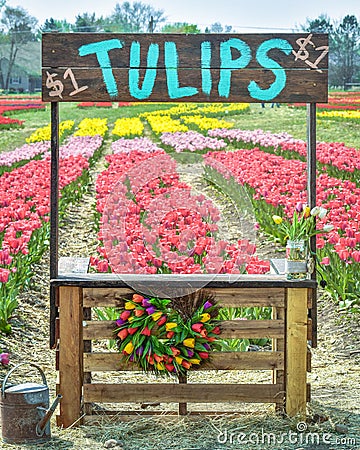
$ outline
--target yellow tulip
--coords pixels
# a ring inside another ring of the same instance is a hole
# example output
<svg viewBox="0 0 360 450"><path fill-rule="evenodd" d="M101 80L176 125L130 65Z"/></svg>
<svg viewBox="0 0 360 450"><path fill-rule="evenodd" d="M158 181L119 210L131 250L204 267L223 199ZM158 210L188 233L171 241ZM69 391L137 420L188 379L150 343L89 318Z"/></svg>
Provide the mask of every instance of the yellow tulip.
<svg viewBox="0 0 360 450"><path fill-rule="evenodd" d="M210 320L211 317L210 314L206 313L202 313L204 314L201 314L200 322L204 323Z"/></svg>
<svg viewBox="0 0 360 450"><path fill-rule="evenodd" d="M125 310L131 310L136 308L136 305L133 303L129 301L125 303Z"/></svg>
<svg viewBox="0 0 360 450"><path fill-rule="evenodd" d="M153 321L157 321L162 315L162 312L160 311L153 313L151 317L152 317Z"/></svg>
<svg viewBox="0 0 360 450"><path fill-rule="evenodd" d="M161 363L157 363L156 367L157 367L158 370L164 370L164 365Z"/></svg>
<svg viewBox="0 0 360 450"><path fill-rule="evenodd" d="M168 322L167 324L166 322L166 331L170 331L174 328L177 327L177 323L172 322Z"/></svg>
<svg viewBox="0 0 360 450"><path fill-rule="evenodd" d="M306 206L303 211L303 216L306 218L308 218L310 215L311 210L309 206Z"/></svg>
<svg viewBox="0 0 360 450"><path fill-rule="evenodd" d="M178 357L175 357L176 362L177 362L180 366L183 360L183 358L176 356Z"/></svg>
<svg viewBox="0 0 360 450"><path fill-rule="evenodd" d="M189 362L193 363L191 364L199 365L201 361L198 359L193 358L195 359L190 359Z"/></svg>
<svg viewBox="0 0 360 450"><path fill-rule="evenodd" d="M193 338L188 338L184 340L183 343L186 347L193 348L195 347L195 339Z"/></svg>
<svg viewBox="0 0 360 450"><path fill-rule="evenodd" d="M124 351L125 353L130 354L131 354L134 348L134 344L133 346L132 342L130 342L125 346Z"/></svg>
<svg viewBox="0 0 360 450"><path fill-rule="evenodd" d="M274 222L278 225L280 225L281 224L283 220L280 216L276 215L273 215L272 218Z"/></svg>
<svg viewBox="0 0 360 450"><path fill-rule="evenodd" d="M129 324L130 323L135 320L135 317L134 316L130 316L128 319Z"/></svg>

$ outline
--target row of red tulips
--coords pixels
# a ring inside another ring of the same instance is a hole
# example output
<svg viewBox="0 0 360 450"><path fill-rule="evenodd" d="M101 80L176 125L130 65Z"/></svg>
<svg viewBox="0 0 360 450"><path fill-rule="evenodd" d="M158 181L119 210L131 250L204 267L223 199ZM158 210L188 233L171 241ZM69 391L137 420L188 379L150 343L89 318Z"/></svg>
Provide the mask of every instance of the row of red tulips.
<svg viewBox="0 0 360 450"><path fill-rule="evenodd" d="M228 170L232 175L235 182L247 188L253 200L254 209L259 223L263 230L283 241L284 237L279 233L279 229L271 222L271 215L283 213L290 218L298 202L306 203L306 165L303 161L285 159L281 156L267 153L256 147L252 149L245 149L232 152L210 152L204 156L207 164L219 174L223 173L227 180L223 177L223 184L224 190L229 183ZM359 272L360 252L360 189L351 181L338 179L323 173L318 175L317 190L317 203L330 211L322 221L334 225L334 230L325 235L317 235L317 247L321 262L319 269L326 282L328 287L340 300L349 304L354 304L358 302L358 293L360 286ZM214 172L210 170L208 174L208 179L214 177ZM219 185L219 178L215 180Z"/></svg>
<svg viewBox="0 0 360 450"><path fill-rule="evenodd" d="M133 150L127 154L110 155L106 157L110 167L98 177L96 184L98 220L101 214L101 229L98 236L103 245L99 250L100 258L92 258L92 264L99 271L109 271L109 262L112 270L117 273L240 273L246 271L250 273L263 273L269 271L269 263L259 260L254 256L255 246L247 240L240 240L232 244L217 238L220 213L213 203L202 195L192 195L190 186L180 181L175 161L162 150L150 154Z"/></svg>
<svg viewBox="0 0 360 450"><path fill-rule="evenodd" d="M6 117L5 114L10 112L22 110L37 109L45 109L45 104L38 98L29 99L25 99L13 98L14 99L6 98L0 98L0 129L8 129L14 127L22 126L24 122L23 120L14 119L9 117Z"/></svg>
<svg viewBox="0 0 360 450"><path fill-rule="evenodd" d="M47 156L40 160L33 160L22 166L0 176L0 331L8 332L12 329L9 320L17 306L17 296L20 290L30 283L32 275L32 263L39 261L49 244L50 178L50 160ZM60 149L60 155L65 154L60 163L59 184L61 190L60 213L64 214L69 203L78 201L89 182L88 177L89 160L92 156L88 154L89 139L96 139L96 145L93 149L93 154L102 143L102 139L96 136L84 141L83 153L86 157L79 153L79 146L74 146L75 155L69 155L69 146L64 145L65 153Z"/></svg>

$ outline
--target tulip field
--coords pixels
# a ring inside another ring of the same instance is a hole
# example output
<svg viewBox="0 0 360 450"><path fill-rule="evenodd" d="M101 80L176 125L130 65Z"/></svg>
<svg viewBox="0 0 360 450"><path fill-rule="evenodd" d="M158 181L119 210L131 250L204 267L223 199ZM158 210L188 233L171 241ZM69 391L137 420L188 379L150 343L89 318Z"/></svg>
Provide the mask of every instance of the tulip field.
<svg viewBox="0 0 360 450"><path fill-rule="evenodd" d="M188 161L202 161L205 181L237 203L236 192L245 190L250 199L258 235L272 240L277 247L284 245L284 239L271 219L273 214L291 216L297 202L306 203L306 142L286 132L272 132L253 127L255 111L247 104L180 105L104 104L85 103L68 107L67 118L60 122L60 159L61 215L65 215L68 205L81 202L81 196L89 188L89 171L95 161L104 160L104 169L95 179L94 226L99 234L97 252L91 255L92 270L101 272L132 273L267 273L270 262L257 257L255 242L245 235L230 243L218 234L221 212L211 200L201 195L192 193L192 186L181 180L178 169L181 156L197 158ZM12 149L6 140L7 151L0 152L0 330L11 331L11 318L17 306L17 293L30 285L33 265L49 249L49 171L50 127L48 123L24 134L24 144ZM318 259L317 268L322 283L338 303L355 311L359 307L360 219L360 149L343 142L322 141L317 144L318 177L317 186L317 203L329 211L321 221L334 227L330 233L317 236ZM28 117L35 125L37 113L45 120L48 114L40 100L1 99L1 117L6 127L2 129L3 138L21 130ZM318 115L319 125L327 128L329 120L340 129L344 123L358 126L357 107L360 101L360 95L334 93L328 105L319 105ZM303 115L303 105L291 105L281 107ZM40 108L38 113L22 112L20 120L13 114L21 109ZM253 129L244 129L248 117ZM166 202L171 193L175 207ZM120 211L115 209L118 203L123 205Z"/></svg>
<svg viewBox="0 0 360 450"><path fill-rule="evenodd" d="M290 219L296 206L306 203L306 110L303 104L283 104L278 108L253 104L192 104L84 102L60 104L60 157L59 256L90 256L90 272L105 273L172 274L267 274L271 268L269 258L284 258L285 235L271 217L275 215ZM320 419L308 425L310 431L329 433L334 437L352 439L358 429L358 334L360 275L360 119L358 112L360 92L330 92L328 104L319 104L317 110L317 204L328 211L317 218L318 229L328 225L329 232L317 235L317 270L319 285L319 345L312 349L312 373L307 375L312 391L309 414ZM55 352L48 349L50 204L50 106L34 96L0 96L0 353L0 377L5 374L6 366L32 360L44 366L51 391L56 383ZM221 433L240 430L282 434L296 428L296 423L254 405L248 410L262 413L239 418L209 417L187 419L134 417L133 422L56 430L57 438L47 448L102 448L109 438L122 440L124 449L176 448L238 448L229 444L220 444ZM271 319L270 308L221 308L219 320ZM267 351L268 339L219 339L221 351ZM106 307L93 309L96 319L117 321L120 311ZM239 382L229 370L213 375L222 382ZM141 381L145 374L134 371L126 374L130 381ZM349 434L338 434L333 428L338 423L348 426ZM253 377L242 370L236 377L244 377L245 383L254 383ZM93 343L115 352L114 342ZM190 382L199 382L199 372L191 371ZM258 450L266 447L254 444L251 448ZM338 320L344 313L349 321ZM258 371L255 376L263 377L264 372Z"/></svg>

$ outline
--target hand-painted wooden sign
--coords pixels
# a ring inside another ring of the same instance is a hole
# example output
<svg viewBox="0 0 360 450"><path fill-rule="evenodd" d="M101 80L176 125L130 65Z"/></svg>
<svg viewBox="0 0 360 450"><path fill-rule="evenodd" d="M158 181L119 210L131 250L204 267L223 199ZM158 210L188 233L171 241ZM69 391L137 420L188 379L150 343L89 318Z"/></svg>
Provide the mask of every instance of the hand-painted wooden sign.
<svg viewBox="0 0 360 450"><path fill-rule="evenodd" d="M328 39L326 34L303 33L299 34L196 34L192 35L170 34L137 34L49 33L42 36L42 95L44 101L58 102L67 101L150 101L173 102L327 102Z"/></svg>

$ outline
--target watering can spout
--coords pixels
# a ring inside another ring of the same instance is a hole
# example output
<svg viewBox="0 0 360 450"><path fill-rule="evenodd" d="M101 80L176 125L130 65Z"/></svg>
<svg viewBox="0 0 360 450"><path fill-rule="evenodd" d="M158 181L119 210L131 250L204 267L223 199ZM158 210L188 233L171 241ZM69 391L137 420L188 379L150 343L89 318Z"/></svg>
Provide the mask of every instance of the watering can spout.
<svg viewBox="0 0 360 450"><path fill-rule="evenodd" d="M61 394L58 394L49 409L44 412L44 416L41 419L36 426L36 432L37 436L41 436L44 434L46 427L47 424L51 418L62 396Z"/></svg>

